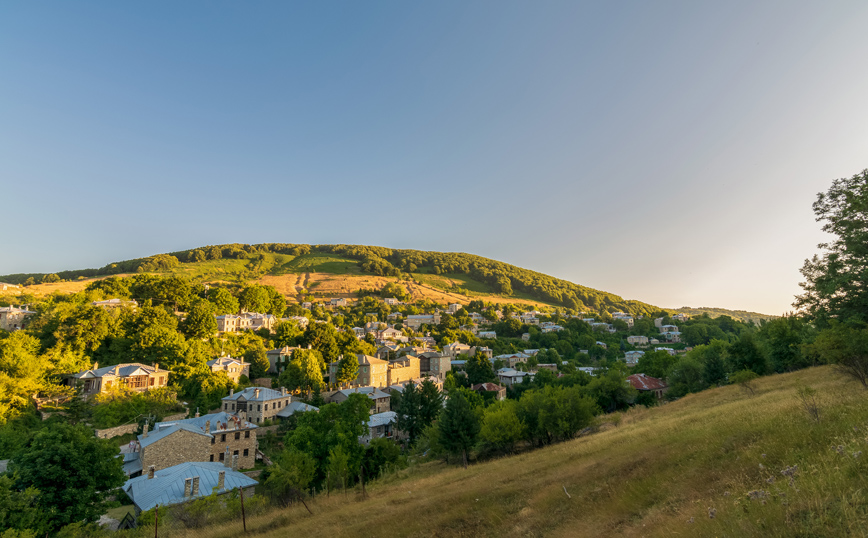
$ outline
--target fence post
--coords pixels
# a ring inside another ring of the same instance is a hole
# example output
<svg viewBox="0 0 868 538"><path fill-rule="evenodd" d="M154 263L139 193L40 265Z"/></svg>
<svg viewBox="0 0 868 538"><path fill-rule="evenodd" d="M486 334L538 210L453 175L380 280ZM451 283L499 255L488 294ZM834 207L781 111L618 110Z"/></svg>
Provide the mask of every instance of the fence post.
<svg viewBox="0 0 868 538"><path fill-rule="evenodd" d="M246 533L247 529L246 528L246 518L244 506L244 502L243 487L239 487L239 490L241 506L242 519L244 532Z"/></svg>

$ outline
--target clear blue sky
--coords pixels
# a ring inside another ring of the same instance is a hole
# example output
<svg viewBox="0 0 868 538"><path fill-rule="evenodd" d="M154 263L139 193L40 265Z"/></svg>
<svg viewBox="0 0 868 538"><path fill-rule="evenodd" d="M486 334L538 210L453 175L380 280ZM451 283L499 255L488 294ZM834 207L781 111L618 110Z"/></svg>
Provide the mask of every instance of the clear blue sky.
<svg viewBox="0 0 868 538"><path fill-rule="evenodd" d="M664 307L715 306L782 314L798 292L799 268L823 237L810 209L816 193L868 166L868 2L846 2L510 2L482 2L3 2L0 6L0 198L6 218L0 242L0 274L97 267L109 262L204 245L235 242L349 243L479 254Z"/></svg>

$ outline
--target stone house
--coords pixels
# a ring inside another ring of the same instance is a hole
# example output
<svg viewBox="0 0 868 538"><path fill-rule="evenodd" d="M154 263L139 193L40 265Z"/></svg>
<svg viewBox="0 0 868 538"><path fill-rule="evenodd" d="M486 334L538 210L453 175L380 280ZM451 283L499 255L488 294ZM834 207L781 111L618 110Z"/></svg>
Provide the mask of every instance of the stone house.
<svg viewBox="0 0 868 538"><path fill-rule="evenodd" d="M375 387L367 386L369 387L359 387L340 390L334 393L330 398L330 402L340 403L348 399L350 395L356 393L366 395L372 402L371 414L381 413L390 410L390 395L382 391Z"/></svg>
<svg viewBox="0 0 868 538"><path fill-rule="evenodd" d="M420 358L410 355L405 356L389 362L388 365L386 386L406 382L420 377Z"/></svg>
<svg viewBox="0 0 868 538"><path fill-rule="evenodd" d="M13 306L9 306L7 307L0 307L0 329L2 329L10 332L26 328L27 322L27 318L32 315L36 314L36 312L27 310L22 308L17 308Z"/></svg>
<svg viewBox="0 0 868 538"><path fill-rule="evenodd" d="M187 419L156 423L153 431L149 432L146 425L133 447L133 451L125 455L124 470L127 474L133 476L152 466L157 470L186 462L218 462L231 461L234 455L237 464L244 468L254 468L257 443L256 432L257 426L235 415L224 412L220 412Z"/></svg>
<svg viewBox="0 0 868 538"><path fill-rule="evenodd" d="M115 389L123 389L141 392L156 388L161 388L167 385L169 371L160 369L158 364L151 366L140 363L127 363L99 368L96 362L93 369L80 372L66 378L66 384L74 388L81 382L83 387L83 396L87 397Z"/></svg>
<svg viewBox="0 0 868 538"><path fill-rule="evenodd" d="M388 380L389 362L366 355L358 354L357 357L359 364L358 374L354 380L349 383L352 386L362 386L385 387L389 385ZM336 361L329 364L328 368L329 376L329 380L332 385L337 385L337 377L339 362Z"/></svg>
<svg viewBox="0 0 868 538"><path fill-rule="evenodd" d="M206 363L214 373L220 372L224 372L233 382L238 383L241 375L249 377L249 368L250 364L243 361L243 359L232 358L231 355L210 360Z"/></svg>
<svg viewBox="0 0 868 538"><path fill-rule="evenodd" d="M256 424L274 418L280 410L290 404L292 398L285 388L277 389L258 387L249 387L237 392L231 389L230 395L222 399L222 411L236 414L240 417Z"/></svg>
<svg viewBox="0 0 868 538"><path fill-rule="evenodd" d="M239 315L228 314L215 317L218 325L218 331L223 332L234 332L246 330L256 331L264 327L271 331L278 320L275 316L268 314L252 313L246 312Z"/></svg>
<svg viewBox="0 0 868 538"><path fill-rule="evenodd" d="M288 367L291 357L292 351L299 348L296 347L284 346L285 347L268 350L266 353L269 363L268 373L279 374Z"/></svg>
<svg viewBox="0 0 868 538"><path fill-rule="evenodd" d="M397 418L397 413L390 411L385 411L371 416L368 422L368 434L360 437L359 442L366 445L373 439L386 437L385 438L398 440L403 437L395 426Z"/></svg>
<svg viewBox="0 0 868 538"><path fill-rule="evenodd" d="M627 337L627 343L631 345L648 345L650 339L646 336L638 335L631 335Z"/></svg>
<svg viewBox="0 0 868 538"><path fill-rule="evenodd" d="M451 357L442 355L436 351L419 353L420 367L420 375L425 375L435 377L442 381L446 379L446 375L451 369Z"/></svg>

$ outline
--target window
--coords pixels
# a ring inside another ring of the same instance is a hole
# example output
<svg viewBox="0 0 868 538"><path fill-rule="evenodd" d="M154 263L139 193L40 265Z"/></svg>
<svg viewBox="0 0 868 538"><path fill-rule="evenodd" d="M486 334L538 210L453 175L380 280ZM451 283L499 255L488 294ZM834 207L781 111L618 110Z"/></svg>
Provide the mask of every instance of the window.
<svg viewBox="0 0 868 538"><path fill-rule="evenodd" d="M257 407L257 411L261 411L261 405L258 405Z"/></svg>
<svg viewBox="0 0 868 538"><path fill-rule="evenodd" d="M268 409L268 404L265 404L265 411L269 410Z"/></svg>
<svg viewBox="0 0 868 538"><path fill-rule="evenodd" d="M250 438L250 431L246 431L245 434L245 438Z"/></svg>
<svg viewBox="0 0 868 538"><path fill-rule="evenodd" d="M248 457L249 453L249 449L244 449L243 454L244 457Z"/></svg>
<svg viewBox="0 0 868 538"><path fill-rule="evenodd" d="M234 450L233 454L234 456L238 456L239 454L239 450Z"/></svg>
<svg viewBox="0 0 868 538"><path fill-rule="evenodd" d="M214 455L212 454L211 453L209 461L212 462L214 461Z"/></svg>
<svg viewBox="0 0 868 538"><path fill-rule="evenodd" d="M155 382L155 378L149 378L149 386L154 386Z"/></svg>
<svg viewBox="0 0 868 538"><path fill-rule="evenodd" d="M224 457L225 455L222 451L219 455L219 461L223 462L225 458Z"/></svg>
<svg viewBox="0 0 868 538"><path fill-rule="evenodd" d="M211 442L212 445L216 443L216 436L213 436Z"/></svg>
<svg viewBox="0 0 868 538"><path fill-rule="evenodd" d="M239 440L240 438L240 432L236 432L235 435L235 440Z"/></svg>
<svg viewBox="0 0 868 538"><path fill-rule="evenodd" d="M226 440L226 434L222 434L221 437L221 442L225 442Z"/></svg>

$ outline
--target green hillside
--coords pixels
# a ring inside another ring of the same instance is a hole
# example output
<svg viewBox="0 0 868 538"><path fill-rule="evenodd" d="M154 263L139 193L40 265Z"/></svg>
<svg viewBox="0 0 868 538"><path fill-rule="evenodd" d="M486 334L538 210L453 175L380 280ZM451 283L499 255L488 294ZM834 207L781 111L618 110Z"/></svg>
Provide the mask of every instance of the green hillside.
<svg viewBox="0 0 868 538"><path fill-rule="evenodd" d="M267 243L255 245L237 244L210 246L112 263L98 269L71 270L49 275L40 273L3 275L0 280L20 284L82 279L128 273L153 273L183 275L197 282L224 281L241 283L268 275L316 272L338 274L373 275L416 280L426 285L471 297L475 295L496 295L526 299L578 311L597 312L625 311L637 315L658 313L662 308L638 301L624 299L614 294L593 289L547 275L471 254L391 249L380 247L348 245L308 245Z"/></svg>
<svg viewBox="0 0 868 538"><path fill-rule="evenodd" d="M707 313L709 317L714 318L721 316L728 316L739 321L747 322L750 321L758 324L764 320L769 320L778 318L779 316L763 314L741 310L730 310L721 308L703 307L691 308L693 307L683 307L676 309L671 309L676 312L688 314L692 316L700 316Z"/></svg>
<svg viewBox="0 0 868 538"><path fill-rule="evenodd" d="M518 455L472 465L467 469L438 462L421 463L368 484L366 498L359 487L347 493L320 494L307 501L309 512L300 504L247 516L247 531L263 537L302 536L406 536L417 537L622 536L821 537L864 536L868 527L868 465L865 454L868 401L858 382L842 377L831 365L757 379L753 395L735 384L706 391L654 408L636 408L622 415L605 417L601 432ZM241 530L240 516L213 526L185 529L166 520L164 529L174 531L173 536L204 538L235 537ZM819 420L806 413L798 391L807 385L818 392ZM139 529L135 536L153 535L153 527Z"/></svg>

